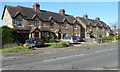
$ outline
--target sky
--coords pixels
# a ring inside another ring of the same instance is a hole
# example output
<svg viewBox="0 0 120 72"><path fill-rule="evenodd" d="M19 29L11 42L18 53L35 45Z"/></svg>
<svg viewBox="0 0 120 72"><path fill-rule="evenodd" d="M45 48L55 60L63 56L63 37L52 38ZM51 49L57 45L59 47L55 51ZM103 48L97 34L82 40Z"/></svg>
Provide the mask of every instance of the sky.
<svg viewBox="0 0 120 72"><path fill-rule="evenodd" d="M76 16L74 17L80 16L81 18L84 14L88 14L88 18L93 19L97 18L95 17L100 17L100 20L103 21L111 27L113 24L118 24L118 2L36 2L40 4L40 9L44 10L53 11L51 12L56 12L58 13L60 9L65 9L65 13L71 15ZM18 5L32 8L34 2L4 2L0 3L2 5L0 9L0 17L2 16L2 12L3 12L5 4L6 5L16 6ZM0 26L2 26L2 21L0 21Z"/></svg>

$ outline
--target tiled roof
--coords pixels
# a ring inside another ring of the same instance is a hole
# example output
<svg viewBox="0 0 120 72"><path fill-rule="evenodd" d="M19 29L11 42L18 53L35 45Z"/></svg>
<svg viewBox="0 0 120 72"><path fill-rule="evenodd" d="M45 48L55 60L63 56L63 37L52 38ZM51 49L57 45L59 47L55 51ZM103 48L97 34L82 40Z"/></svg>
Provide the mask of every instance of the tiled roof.
<svg viewBox="0 0 120 72"><path fill-rule="evenodd" d="M51 30L46 27L31 27L30 33L34 32L36 29L41 30L39 31L44 31L51 32Z"/></svg>
<svg viewBox="0 0 120 72"><path fill-rule="evenodd" d="M82 21L85 25L89 25L101 27L106 27L104 28L110 29L110 28L107 24L102 21L98 21L93 19L86 19L82 17L77 17L78 19Z"/></svg>
<svg viewBox="0 0 120 72"><path fill-rule="evenodd" d="M30 33L36 30L37 28L41 31L46 31L51 32L51 30L46 27L42 27L30 26L19 26L13 25L15 29L20 30L26 30L30 31Z"/></svg>
<svg viewBox="0 0 120 72"><path fill-rule="evenodd" d="M35 11L33 8L30 8L21 6L13 7L15 6L10 6L6 5L5 8L7 8L10 14L10 16L14 18L14 16L15 18L18 13L19 13L26 19L32 19L36 16L40 17L38 18L44 21L49 21L49 18L52 17L54 18L56 22L63 22L63 18L64 20L66 18L69 23L74 23L72 22L76 19L75 18L74 16L65 14L66 15L62 15L58 13L48 11L44 10Z"/></svg>

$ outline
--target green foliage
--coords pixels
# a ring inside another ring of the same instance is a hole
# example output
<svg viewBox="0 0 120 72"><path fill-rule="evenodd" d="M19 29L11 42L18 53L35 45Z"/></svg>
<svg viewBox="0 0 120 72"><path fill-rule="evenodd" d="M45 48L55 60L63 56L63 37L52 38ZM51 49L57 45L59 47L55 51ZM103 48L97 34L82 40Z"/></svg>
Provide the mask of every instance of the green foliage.
<svg viewBox="0 0 120 72"><path fill-rule="evenodd" d="M33 51L30 49L28 49L22 46L16 46L8 48L0 49L0 53L2 50L2 53L6 53L13 52L18 52L29 51Z"/></svg>
<svg viewBox="0 0 120 72"><path fill-rule="evenodd" d="M69 43L67 42L61 42L62 47L68 47L69 45Z"/></svg>
<svg viewBox="0 0 120 72"><path fill-rule="evenodd" d="M116 36L116 40L119 40L120 38L120 36Z"/></svg>
<svg viewBox="0 0 120 72"><path fill-rule="evenodd" d="M101 39L105 40L114 40L114 36L106 36Z"/></svg>
<svg viewBox="0 0 120 72"><path fill-rule="evenodd" d="M116 39L116 40L120 39L120 36L107 36L103 37L103 40L112 40Z"/></svg>
<svg viewBox="0 0 120 72"><path fill-rule="evenodd" d="M14 43L18 40L16 38L17 36L17 31L15 29L7 27L8 26L2 26L0 29L1 31L2 29L2 44L10 43Z"/></svg>
<svg viewBox="0 0 120 72"><path fill-rule="evenodd" d="M53 43L59 40L57 39L53 39L53 38L49 40L49 43Z"/></svg>
<svg viewBox="0 0 120 72"><path fill-rule="evenodd" d="M56 48L59 47L68 47L69 45L69 43L67 42L62 42L60 43L46 43L45 45Z"/></svg>

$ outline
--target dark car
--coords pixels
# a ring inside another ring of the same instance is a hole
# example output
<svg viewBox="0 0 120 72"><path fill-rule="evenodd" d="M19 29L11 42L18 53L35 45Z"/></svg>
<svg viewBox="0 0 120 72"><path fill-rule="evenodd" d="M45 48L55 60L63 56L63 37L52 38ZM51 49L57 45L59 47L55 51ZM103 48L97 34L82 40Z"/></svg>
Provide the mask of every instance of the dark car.
<svg viewBox="0 0 120 72"><path fill-rule="evenodd" d="M44 46L44 40L40 38L30 38L26 40L25 43L26 45L27 43L28 48L37 47Z"/></svg>
<svg viewBox="0 0 120 72"><path fill-rule="evenodd" d="M78 42L84 41L83 40L81 37L77 36L72 36L72 37L77 39Z"/></svg>

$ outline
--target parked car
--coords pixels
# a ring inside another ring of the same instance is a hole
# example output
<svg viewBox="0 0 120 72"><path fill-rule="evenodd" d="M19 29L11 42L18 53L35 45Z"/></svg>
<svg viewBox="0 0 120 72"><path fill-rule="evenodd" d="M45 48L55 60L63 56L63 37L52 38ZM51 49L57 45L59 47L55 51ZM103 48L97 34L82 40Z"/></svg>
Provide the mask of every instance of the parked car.
<svg viewBox="0 0 120 72"><path fill-rule="evenodd" d="M25 43L29 49L30 48L37 47L44 46L44 40L40 38L30 38L26 40Z"/></svg>
<svg viewBox="0 0 120 72"><path fill-rule="evenodd" d="M78 37L64 37L64 39L60 39L60 42L64 42L65 41L71 43L80 43L77 38Z"/></svg>
<svg viewBox="0 0 120 72"><path fill-rule="evenodd" d="M72 36L73 38L77 38L78 42L84 41L82 40L84 39L78 36Z"/></svg>

